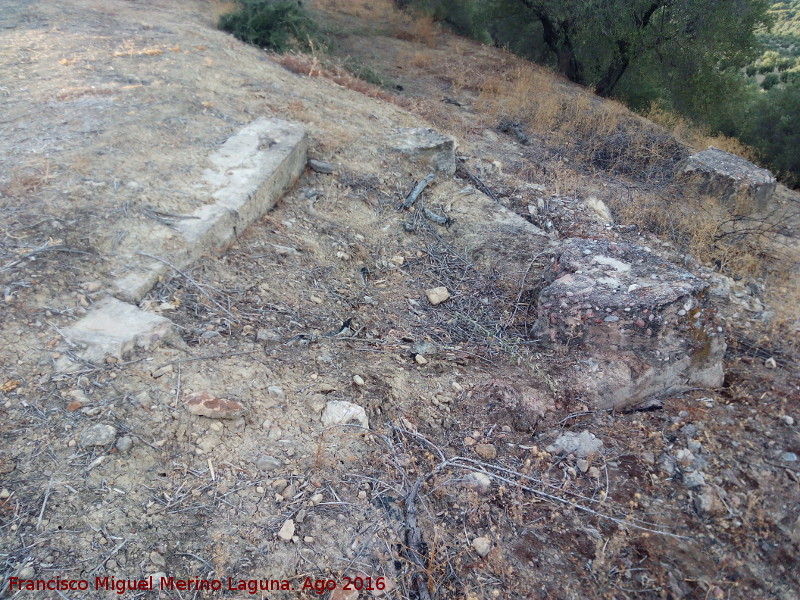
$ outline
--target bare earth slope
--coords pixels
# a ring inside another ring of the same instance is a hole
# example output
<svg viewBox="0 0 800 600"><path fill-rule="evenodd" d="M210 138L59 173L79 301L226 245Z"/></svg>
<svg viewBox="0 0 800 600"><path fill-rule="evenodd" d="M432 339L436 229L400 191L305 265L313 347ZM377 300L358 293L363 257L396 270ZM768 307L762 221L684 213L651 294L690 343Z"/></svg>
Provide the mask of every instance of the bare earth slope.
<svg viewBox="0 0 800 600"><path fill-rule="evenodd" d="M612 194L626 186L593 175L561 177L555 156L521 144L474 104L478 96L456 79L410 77L391 102L367 96L324 77L291 73L270 56L214 29L214 3L78 0L67 2L7 0L0 14L0 365L0 598L117 598L114 591L95 591L96 577L136 580L156 574L156 591L125 591L129 598L316 597L306 579L344 582L344 577L385 578L359 597L431 598L797 598L798 514L798 365L788 356L764 367L765 356L729 356L724 387L665 398L660 410L624 413L595 411L569 391L570 374L592 370L564 348L541 348L528 339L547 241L566 235L646 244L669 260L700 268L669 246L623 227L607 229L584 204L590 193ZM139 305L175 321L181 341L63 374L54 365L73 351L61 334L105 296L140 251L167 256L176 241L174 223L210 201L203 177L211 153L243 127L263 115L304 124L310 139L309 155L334 164L332 175L307 170L286 196L221 256L205 256L188 270L160 282ZM429 126L455 136L467 165L501 195L502 204L543 229L540 245L514 249L460 242L491 220L493 203L465 173L439 177L427 192L426 206L453 221L448 227L396 207L428 170L392 151L390 139L400 128ZM341 35L339 52L359 46L379 70L396 51L429 53L437 60L472 53L490 62L507 56L437 32L432 48L380 34L358 37L352 15L329 19ZM217 421L189 413L186 395L205 391L246 405L245 416ZM341 400L363 407L371 429L328 425L323 411ZM11 578L88 580L90 590L32 591L10 589ZM586 453L550 447L560 435L587 431L603 444ZM158 590L159 576L220 581L222 590ZM287 580L291 592L247 591L248 580ZM434 307L424 291L445 285L454 298ZM357 592L338 589L330 598L355 600ZM94 446L90 434L111 436Z"/></svg>

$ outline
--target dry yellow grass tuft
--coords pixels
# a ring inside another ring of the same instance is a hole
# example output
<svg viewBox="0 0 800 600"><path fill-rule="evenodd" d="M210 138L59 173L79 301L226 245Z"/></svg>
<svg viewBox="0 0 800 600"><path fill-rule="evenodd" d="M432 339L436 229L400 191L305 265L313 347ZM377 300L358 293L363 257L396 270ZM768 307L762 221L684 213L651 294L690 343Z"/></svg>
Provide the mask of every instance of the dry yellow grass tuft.
<svg viewBox="0 0 800 600"><path fill-rule="evenodd" d="M323 65L317 56L306 54L288 53L283 55L275 54L270 55L271 59L293 73L310 77L322 77L332 81L341 86L369 97L379 99L403 106L407 104L397 97L376 86L356 77L348 72L345 68L331 60L326 59Z"/></svg>
<svg viewBox="0 0 800 600"><path fill-rule="evenodd" d="M430 16L426 15L404 15L395 28L394 35L399 39L420 43L430 47L436 47L440 31L438 27Z"/></svg>
<svg viewBox="0 0 800 600"><path fill-rule="evenodd" d="M679 115L664 109L654 102L645 114L646 118L665 127L681 142L697 150L704 150L711 146L743 157L752 161L756 158L754 150L737 139L720 134L713 134L707 129Z"/></svg>

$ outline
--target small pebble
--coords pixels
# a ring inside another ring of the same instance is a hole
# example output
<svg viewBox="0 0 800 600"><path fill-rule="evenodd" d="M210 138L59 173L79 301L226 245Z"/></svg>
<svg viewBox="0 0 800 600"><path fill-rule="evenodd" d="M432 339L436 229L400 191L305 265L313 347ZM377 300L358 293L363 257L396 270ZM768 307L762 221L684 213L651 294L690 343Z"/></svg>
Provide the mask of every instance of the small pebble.
<svg viewBox="0 0 800 600"><path fill-rule="evenodd" d="M131 437L127 436L122 436L117 440L116 445L117 450L121 453L126 453L131 449L133 445L133 441Z"/></svg>
<svg viewBox="0 0 800 600"><path fill-rule="evenodd" d="M486 537L482 536L474 539L471 544L473 548L480 557L486 557L490 553L492 546L491 541Z"/></svg>
<svg viewBox="0 0 800 600"><path fill-rule="evenodd" d="M789 426L795 425L794 424L794 418L788 415L784 415L780 417L780 418L783 423Z"/></svg>
<svg viewBox="0 0 800 600"><path fill-rule="evenodd" d="M365 382L363 378L359 375L354 375L353 377L353 381L357 386L361 386L365 385Z"/></svg>
<svg viewBox="0 0 800 600"><path fill-rule="evenodd" d="M424 365L428 363L428 361L423 355L419 354L418 353L415 357L415 361L420 365Z"/></svg>

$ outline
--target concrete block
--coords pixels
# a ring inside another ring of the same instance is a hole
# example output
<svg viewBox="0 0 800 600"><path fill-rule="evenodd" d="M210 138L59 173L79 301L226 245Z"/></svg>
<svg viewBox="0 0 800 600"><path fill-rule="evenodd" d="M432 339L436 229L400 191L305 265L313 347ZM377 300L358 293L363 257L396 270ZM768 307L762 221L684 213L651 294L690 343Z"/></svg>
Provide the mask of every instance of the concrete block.
<svg viewBox="0 0 800 600"><path fill-rule="evenodd" d="M210 198L213 202L200 207L191 215L196 218L180 220L174 227L181 234L179 242L170 244L170 250L166 256L159 256L182 270L207 253L221 254L250 225L270 210L302 173L306 166L308 139L303 126L276 119L261 118L251 123L227 140L209 158L211 166L203 172L203 183L210 188ZM172 276L174 271L167 265L145 257L135 255L128 257L129 271L118 279L114 287L114 296L137 304L160 278ZM152 243L142 242L141 251L157 255Z"/></svg>
<svg viewBox="0 0 800 600"><path fill-rule="evenodd" d="M94 363L103 362L108 356L123 359L136 348L150 349L164 340L169 341L178 338L172 321L161 316L146 312L134 306L110 297L97 303L91 311L73 325L63 330L65 341L83 347L77 352L81 358Z"/></svg>

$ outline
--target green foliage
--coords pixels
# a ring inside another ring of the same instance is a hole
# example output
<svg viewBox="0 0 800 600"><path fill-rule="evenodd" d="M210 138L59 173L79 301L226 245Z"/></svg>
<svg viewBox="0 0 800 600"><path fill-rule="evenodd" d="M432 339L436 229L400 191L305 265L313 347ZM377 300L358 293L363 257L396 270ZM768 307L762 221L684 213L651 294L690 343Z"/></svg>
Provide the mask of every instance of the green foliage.
<svg viewBox="0 0 800 600"><path fill-rule="evenodd" d="M265 49L283 52L296 47L305 49L309 47L316 34L316 27L299 4L294 0L237 0L237 7L234 11L220 16L219 28L232 34L241 40Z"/></svg>
<svg viewBox="0 0 800 600"><path fill-rule="evenodd" d="M744 142L756 148L762 161L781 177L787 186L800 186L800 80L786 86L774 86L749 105L743 117L738 135Z"/></svg>
<svg viewBox="0 0 800 600"><path fill-rule="evenodd" d="M799 185L800 75L794 56L800 55L800 39L792 36L800 31L800 2L771 2L758 0L410 0L416 9L426 10L461 33L502 46L534 61L550 66L575 82L594 87L600 95L614 95L635 109L647 109L653 102L756 148L763 164L781 174L788 184ZM773 15L779 22L780 36L768 35ZM762 91L753 79L756 72L765 75ZM785 24L798 23L796 29ZM770 44L766 52L762 42ZM771 128L770 122L781 123Z"/></svg>
<svg viewBox="0 0 800 600"><path fill-rule="evenodd" d="M472 38L484 43L491 43L491 38L488 33L485 22L487 2L480 0L415 0L411 2L400 2L401 5L410 4L418 11L431 15L434 19L447 25L456 33L463 36Z"/></svg>
<svg viewBox="0 0 800 600"><path fill-rule="evenodd" d="M779 78L777 74L773 73L768 73L764 78L761 83L761 87L765 90L769 90L770 89L779 83Z"/></svg>

